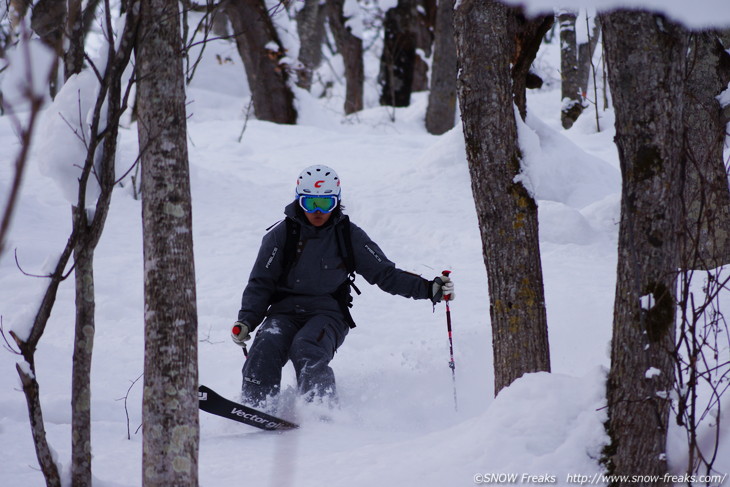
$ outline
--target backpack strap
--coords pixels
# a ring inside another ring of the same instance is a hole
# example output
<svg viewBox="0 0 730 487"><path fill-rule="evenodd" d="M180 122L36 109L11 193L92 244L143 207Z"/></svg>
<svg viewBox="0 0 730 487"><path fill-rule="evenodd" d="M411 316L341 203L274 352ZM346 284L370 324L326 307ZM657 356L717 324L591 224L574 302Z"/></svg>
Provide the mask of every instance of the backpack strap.
<svg viewBox="0 0 730 487"><path fill-rule="evenodd" d="M361 292L354 283L356 277L355 270L355 264L354 255L351 237L351 230L349 217L346 214L343 219L337 223L336 230L335 228L337 239L339 252L345 263L346 268L351 286L359 296Z"/></svg>
<svg viewBox="0 0 730 487"><path fill-rule="evenodd" d="M339 287L333 295L338 302L346 321L352 329L356 326L349 309L353 307L353 298L351 292L351 288L359 295L362 293L354 283L356 276L354 255L351 237L351 229L349 217L346 214L336 225L335 229L339 252L345 264L348 276L347 280Z"/></svg>
<svg viewBox="0 0 730 487"><path fill-rule="evenodd" d="M301 225L293 219L286 217L284 221L286 226L286 235L283 249L282 274L281 272L280 282L284 282L291 269L301 254L302 250L302 246L300 241Z"/></svg>

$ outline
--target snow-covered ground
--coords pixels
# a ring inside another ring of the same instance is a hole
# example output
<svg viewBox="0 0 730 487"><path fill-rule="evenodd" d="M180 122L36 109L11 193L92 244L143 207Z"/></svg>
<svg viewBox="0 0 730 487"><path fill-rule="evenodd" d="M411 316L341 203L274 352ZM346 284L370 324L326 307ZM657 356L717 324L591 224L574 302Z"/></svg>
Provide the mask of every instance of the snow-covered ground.
<svg viewBox="0 0 730 487"><path fill-rule="evenodd" d="M429 135L422 126L428 97L417 93L410 108L396 110L374 106L345 119L339 112L342 99L320 100L298 91L300 124L286 127L249 119L240 142L249 96L239 57L233 45L220 42L208 46L205 59L189 91L189 144L194 212L194 236L199 319L199 381L233 399L240 388L242 353L229 339L230 326L237 313L241 293L266 228L281 218L283 207L292 199L296 175L307 165L322 163L336 168L342 180L345 210L401 268L432 278L445 269L452 269L458 297L452 305L458 408L455 412L444 307L388 295L360 280L353 313L357 325L333 361L342 406L331 422L320 422L318 410L298 403L295 418L303 427L287 433L266 433L201 412L200 481L203 486L335 486L408 485L430 487L473 485L517 473L516 483L537 483L541 479L557 485L602 472L597 460L605 440L604 380L609 360L620 194L620 180L611 111L601 112L602 131L596 132L593 112L587 112L569 132L559 127L560 91L556 82L528 95L529 118L519 131L526 156L526 176L537 195L553 373L528 374L494 398L487 282L460 125L441 137ZM131 385L143 371L143 334L141 209L128 181L115 191L106 228L96 254L97 327L92 375L93 469L99 487L141 485L141 382ZM41 172L39 145L29 163L7 253L0 259L0 311L5 329L21 329L34 312L45 281L23 275L16 266L13 250L24 272L42 274L63 247L70 229L70 209L63 190ZM64 283L36 357L48 437L67 476L70 462L70 379L74 313L73 283ZM42 485L30 433L24 397L14 368L18 357L0 349L0 486ZM137 155L136 125L122 128L119 173L125 172ZM0 160L11 161L19 147L8 116L0 118ZM683 472L682 431L671 430L669 454L673 472ZM539 62L548 77L559 64L555 44L541 52ZM730 429L724 421L724 445L715 467L730 472ZM7 163L0 165L0 195L6 194L13 168ZM283 387L288 395L295 383L293 369L287 364ZM375 100L375 86L370 82L366 99ZM216 63L215 54L231 62Z"/></svg>

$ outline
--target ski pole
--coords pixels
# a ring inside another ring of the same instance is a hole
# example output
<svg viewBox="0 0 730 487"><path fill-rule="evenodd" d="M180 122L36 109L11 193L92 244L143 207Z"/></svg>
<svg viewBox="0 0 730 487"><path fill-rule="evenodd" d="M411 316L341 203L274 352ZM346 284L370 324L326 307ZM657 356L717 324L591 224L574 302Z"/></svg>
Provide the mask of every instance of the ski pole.
<svg viewBox="0 0 730 487"><path fill-rule="evenodd" d="M234 325L232 329L232 333L236 335L238 335L241 331L241 326L239 325ZM248 353L246 344L244 342L241 346L243 352L246 359L248 357Z"/></svg>
<svg viewBox="0 0 730 487"><path fill-rule="evenodd" d="M454 400L455 410L458 411L457 395L455 373L455 366L452 333L452 326L450 308L449 302L451 295L444 295L443 297L446 307L446 315L447 327L450 351L450 359L449 366L452 372L452 376L454 391ZM442 271L442 275L446 277L450 275L451 271L447 270Z"/></svg>

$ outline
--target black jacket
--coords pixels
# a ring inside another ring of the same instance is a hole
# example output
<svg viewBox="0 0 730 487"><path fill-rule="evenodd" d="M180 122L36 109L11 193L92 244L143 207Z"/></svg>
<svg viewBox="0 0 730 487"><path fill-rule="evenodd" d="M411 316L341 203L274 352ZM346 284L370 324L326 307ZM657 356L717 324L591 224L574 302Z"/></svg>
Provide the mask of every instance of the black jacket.
<svg viewBox="0 0 730 487"><path fill-rule="evenodd" d="M340 305L332 295L348 278L346 267L338 249L335 225L344 216L335 213L323 227L315 227L307 221L296 201L286 207L285 214L301 224L300 241L301 254L292 264L287 276L282 276L284 260L283 253L286 237L286 225L282 221L263 237L259 253L242 296L242 304L237 319L245 323L252 329L259 325L268 314L328 313L341 316ZM398 269L360 227L350 222L350 229L356 272L361 275L371 284L376 284L386 292L416 299L429 299L429 281L417 275Z"/></svg>

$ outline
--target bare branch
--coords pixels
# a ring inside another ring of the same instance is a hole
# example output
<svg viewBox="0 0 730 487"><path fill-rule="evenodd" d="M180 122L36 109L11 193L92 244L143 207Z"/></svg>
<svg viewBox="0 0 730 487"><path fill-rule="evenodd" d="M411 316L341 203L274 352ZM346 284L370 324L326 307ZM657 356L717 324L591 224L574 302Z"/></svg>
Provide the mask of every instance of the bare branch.
<svg viewBox="0 0 730 487"><path fill-rule="evenodd" d="M5 343L4 348L10 352L17 355L21 355L20 351L15 349L8 339L5 333L4 326L2 318L2 315L0 315L0 335Z"/></svg>
<svg viewBox="0 0 730 487"><path fill-rule="evenodd" d="M132 381L125 394L122 398L118 398L117 401L124 401L124 406L126 419L127 431L128 440L131 440L130 425L130 420L128 406L128 398L131 391L134 386L144 375L142 372L137 378Z"/></svg>
<svg viewBox="0 0 730 487"><path fill-rule="evenodd" d="M35 127L37 121L37 117L43 103L43 98L35 96L29 93L31 105L30 115L28 125L24 130L22 126L18 132L20 136L21 147L15 161L15 172L3 213L2 220L0 224L0 256L4 253L5 247L5 243L20 192L21 185L31 144L32 137Z"/></svg>
<svg viewBox="0 0 730 487"><path fill-rule="evenodd" d="M84 58L89 65L92 70L95 74L97 78L97 80L101 83L103 82L103 78L101 74L95 64L93 60L89 57L87 53L84 53Z"/></svg>

